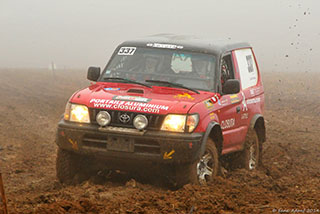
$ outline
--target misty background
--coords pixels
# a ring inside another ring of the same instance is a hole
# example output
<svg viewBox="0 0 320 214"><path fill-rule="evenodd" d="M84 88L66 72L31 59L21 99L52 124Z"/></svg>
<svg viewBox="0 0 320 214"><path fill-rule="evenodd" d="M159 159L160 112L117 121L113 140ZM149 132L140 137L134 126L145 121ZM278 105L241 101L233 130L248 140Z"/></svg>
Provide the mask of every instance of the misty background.
<svg viewBox="0 0 320 214"><path fill-rule="evenodd" d="M197 1L169 0L154 1L150 0L69 0L65 1L47 0L30 0L26 1L12 0L0 0L0 68L47 68L51 62L55 63L58 69L67 69L76 68L85 69L92 65L104 67L116 46L126 40L161 33L168 33L194 35L205 38L220 39L231 38L238 41L245 41L251 43L257 56L261 71L291 71L312 72L319 71L320 65L320 0L220 0L201 0Z"/></svg>

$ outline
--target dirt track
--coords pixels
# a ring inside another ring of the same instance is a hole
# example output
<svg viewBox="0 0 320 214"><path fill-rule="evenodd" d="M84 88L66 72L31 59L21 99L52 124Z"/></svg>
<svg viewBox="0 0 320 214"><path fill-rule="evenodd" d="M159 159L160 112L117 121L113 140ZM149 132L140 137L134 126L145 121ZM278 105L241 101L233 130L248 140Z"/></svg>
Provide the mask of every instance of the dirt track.
<svg viewBox="0 0 320 214"><path fill-rule="evenodd" d="M112 178L98 181L94 178L80 185L66 187L59 184L55 177L55 169L56 147L54 139L56 125L68 99L74 91L89 84L86 80L86 71L57 71L54 76L51 72L44 70L1 70L0 71L0 134L0 169L3 175L10 213L240 213L272 213L273 209L285 211L312 209L310 213L320 213L320 90L320 75L315 73L263 73L263 78L266 96L265 114L267 130L267 141L264 145L263 166L258 172L249 173L243 169L226 172L226 178L218 177L211 185L204 187L188 185L177 191L172 191L158 185L151 181L144 184L137 182L129 177L116 175Z"/></svg>

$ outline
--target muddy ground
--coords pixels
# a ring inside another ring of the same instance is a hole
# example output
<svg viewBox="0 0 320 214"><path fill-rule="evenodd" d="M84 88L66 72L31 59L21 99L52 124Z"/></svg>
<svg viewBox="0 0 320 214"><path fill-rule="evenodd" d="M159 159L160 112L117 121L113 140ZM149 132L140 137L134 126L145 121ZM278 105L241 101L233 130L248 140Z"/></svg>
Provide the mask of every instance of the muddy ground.
<svg viewBox="0 0 320 214"><path fill-rule="evenodd" d="M10 213L197 213L262 213L302 211L313 213L320 213L320 86L320 73L282 73L268 72L262 73L265 88L266 100L265 114L267 131L267 141L264 145L263 160L263 166L260 170L250 173L241 169L227 171L225 177L219 177L209 186L201 187L194 185L187 185L177 191L173 191L152 181L136 181L125 175L117 175L98 181L94 178L75 186L64 186L59 184L55 176L55 161L57 147L54 142L56 125L68 99L74 91L89 84L86 78L86 71L59 71L53 72L45 70L12 70L1 69L0 75L0 169L3 175Z"/></svg>

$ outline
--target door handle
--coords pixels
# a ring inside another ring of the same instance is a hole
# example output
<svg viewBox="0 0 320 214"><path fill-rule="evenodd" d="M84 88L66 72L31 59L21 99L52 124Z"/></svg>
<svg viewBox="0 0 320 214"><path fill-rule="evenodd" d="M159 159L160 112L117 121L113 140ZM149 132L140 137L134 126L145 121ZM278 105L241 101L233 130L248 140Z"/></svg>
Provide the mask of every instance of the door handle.
<svg viewBox="0 0 320 214"><path fill-rule="evenodd" d="M240 106L236 107L236 113L239 113L240 111Z"/></svg>

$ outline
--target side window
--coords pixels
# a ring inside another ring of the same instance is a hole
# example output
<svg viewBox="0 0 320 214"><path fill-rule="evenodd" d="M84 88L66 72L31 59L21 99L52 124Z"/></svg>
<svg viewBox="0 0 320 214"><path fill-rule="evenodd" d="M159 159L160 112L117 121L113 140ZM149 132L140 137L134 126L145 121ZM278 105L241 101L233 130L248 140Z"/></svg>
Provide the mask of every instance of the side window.
<svg viewBox="0 0 320 214"><path fill-rule="evenodd" d="M221 63L221 84L223 88L224 83L229 79L234 79L234 71L233 67L231 54L230 54L223 56Z"/></svg>
<svg viewBox="0 0 320 214"><path fill-rule="evenodd" d="M256 65L252 51L250 48L237 50L236 49L235 54L238 64L240 77L242 88L243 89L244 89L248 88L257 84L258 78L257 66Z"/></svg>

